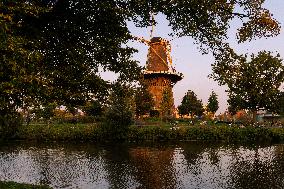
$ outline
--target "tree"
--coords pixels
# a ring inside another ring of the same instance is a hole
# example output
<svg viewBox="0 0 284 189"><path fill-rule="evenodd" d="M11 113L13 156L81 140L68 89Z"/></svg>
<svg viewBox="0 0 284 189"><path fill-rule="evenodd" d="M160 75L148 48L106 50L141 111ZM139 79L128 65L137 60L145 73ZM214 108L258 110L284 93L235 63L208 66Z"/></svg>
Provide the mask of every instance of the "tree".
<svg viewBox="0 0 284 189"><path fill-rule="evenodd" d="M174 103L173 100L173 94L171 88L168 87L164 89L161 103L160 107L161 113L161 117L164 118L169 118L173 116Z"/></svg>
<svg viewBox="0 0 284 189"><path fill-rule="evenodd" d="M155 14L162 13L167 17L173 30L172 35L180 36L190 36L199 44L203 52L211 51L224 64L224 58L232 50L226 42L229 25L232 19L240 19L242 25L238 32L238 40L241 42L259 37L276 36L280 30L280 24L272 18L270 12L262 7L264 1L251 1L235 0L221 1L217 0L183 1L162 0L152 1L143 0L139 1L133 0L126 1L120 0L23 0L13 1L3 0L0 4L0 83L0 115L7 115L16 114L18 108L38 106L51 102L72 107L77 107L94 98L99 99L106 96L110 84L101 78L99 72L100 68L117 73L120 81L132 81L138 79L141 68L132 58L132 54L137 51L125 44L132 38L127 26L127 21L131 20L138 26L151 26L151 11ZM221 74L218 69L213 69L216 74ZM216 65L220 68L218 61Z"/></svg>
<svg viewBox="0 0 284 189"><path fill-rule="evenodd" d="M279 114L284 115L284 92L281 92L279 99L281 99L279 101L279 105L278 110Z"/></svg>
<svg viewBox="0 0 284 189"><path fill-rule="evenodd" d="M195 106L195 108L192 112L192 114L197 116L200 117L202 116L205 110L204 110L202 101L200 100L198 100Z"/></svg>
<svg viewBox="0 0 284 189"><path fill-rule="evenodd" d="M87 116L101 116L103 112L103 107L101 103L97 100L91 100L93 101L88 101L84 107L82 108L84 112Z"/></svg>
<svg viewBox="0 0 284 189"><path fill-rule="evenodd" d="M284 115L284 92L280 92L278 95L276 102L275 104L274 102L275 107L273 107L273 111L276 113L281 114L279 115Z"/></svg>
<svg viewBox="0 0 284 189"><path fill-rule="evenodd" d="M105 97L109 87L109 83L100 78L98 69L101 68L115 72L120 74L120 80L126 80L131 81L139 74L140 68L135 61L131 60L131 55L135 50L126 46L122 47L130 38L126 26L126 15L117 8L117 4L113 1L102 1L98 2L86 1L50 1L21 0L17 1L0 1L0 35L1 39L0 50L1 54L0 61L0 75L1 83L0 87L1 115L10 114L25 106L29 106L45 104L49 102L57 102L58 104L76 108L92 98L100 99Z"/></svg>
<svg viewBox="0 0 284 189"><path fill-rule="evenodd" d="M135 93L134 95L136 108L135 112L137 117L139 117L143 115L150 114L150 112L153 108L154 106L154 102L153 98L148 89L147 84L142 81L141 80L140 85L135 91Z"/></svg>
<svg viewBox="0 0 284 189"><path fill-rule="evenodd" d="M182 104L177 107L178 108L178 112L181 117L185 116L183 115L188 115L189 114L187 110L187 108L184 103L186 102L183 103L182 101Z"/></svg>
<svg viewBox="0 0 284 189"><path fill-rule="evenodd" d="M188 91L183 98L181 103L178 107L179 113L181 116L185 115L189 115L190 98L189 94L193 94L190 92L194 92L192 91Z"/></svg>
<svg viewBox="0 0 284 189"><path fill-rule="evenodd" d="M37 3L32 3L30 4L25 1L1 1L0 4L0 121L0 127L5 130L9 131L10 135L13 131L15 132L18 126L22 124L20 115L16 110L21 109L27 110L33 105L37 104L41 97L45 94L43 88L45 83L42 77L38 76L36 72L38 68L38 63L42 58L41 54L35 48L39 43L35 30L30 24L25 22L30 22L32 17L38 17L41 13L46 12L46 8Z"/></svg>
<svg viewBox="0 0 284 189"><path fill-rule="evenodd" d="M231 72L231 76L225 80L228 87L229 98L228 102L230 106L230 108L234 113L238 110L245 109L251 110L254 114L254 119L255 121L257 111L262 108L273 111L275 110L275 106L278 102L278 97L280 93L279 87L284 81L284 67L279 55L275 56L272 55L271 52L262 51L256 55L252 54L249 62L246 56L243 57L241 61L239 61Z"/></svg>
<svg viewBox="0 0 284 189"><path fill-rule="evenodd" d="M193 91L189 90L188 91L183 98L181 104L178 108L180 116L181 115L190 115L192 118L195 115L199 116L203 116L202 115L204 111L203 107L202 102L201 100L198 100L196 95Z"/></svg>
<svg viewBox="0 0 284 189"><path fill-rule="evenodd" d="M33 113L35 113L36 120L37 119L42 118L47 122L51 118L55 116L55 109L59 106L55 103L51 103L51 102L49 103L44 105L40 107L36 108L33 109Z"/></svg>
<svg viewBox="0 0 284 189"><path fill-rule="evenodd" d="M135 105L133 95L133 91L130 87L129 85L117 83L114 83L112 89L108 102L108 106L106 109L105 116L104 127L111 138L122 139L126 136L129 127L132 123L134 119L135 111Z"/></svg>
<svg viewBox="0 0 284 189"><path fill-rule="evenodd" d="M210 112L212 112L214 115L216 112L219 108L218 96L217 95L213 90L208 100L207 110Z"/></svg>

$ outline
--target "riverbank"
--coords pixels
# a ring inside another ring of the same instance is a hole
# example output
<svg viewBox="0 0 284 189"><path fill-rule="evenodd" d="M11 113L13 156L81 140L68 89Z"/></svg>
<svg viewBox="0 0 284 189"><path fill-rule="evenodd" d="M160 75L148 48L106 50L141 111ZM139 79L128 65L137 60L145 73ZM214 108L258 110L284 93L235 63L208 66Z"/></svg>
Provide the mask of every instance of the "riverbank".
<svg viewBox="0 0 284 189"><path fill-rule="evenodd" d="M51 125L41 124L32 124L28 126L24 125L18 129L12 139L46 141L92 141L97 142L102 141L125 140L130 142L151 141L218 141L230 143L262 142L284 142L284 128L268 128L262 127L258 128L252 127L247 127L241 128L237 126L232 126L223 124L219 125L178 126L173 127L165 126L136 126L134 125L129 128L127 132L121 133L118 135L112 134L98 125L96 124L55 124Z"/></svg>
<svg viewBox="0 0 284 189"><path fill-rule="evenodd" d="M4 181L0 181L0 188L3 189L51 189L50 187L46 186L40 186L28 184L18 183L10 181L6 182Z"/></svg>

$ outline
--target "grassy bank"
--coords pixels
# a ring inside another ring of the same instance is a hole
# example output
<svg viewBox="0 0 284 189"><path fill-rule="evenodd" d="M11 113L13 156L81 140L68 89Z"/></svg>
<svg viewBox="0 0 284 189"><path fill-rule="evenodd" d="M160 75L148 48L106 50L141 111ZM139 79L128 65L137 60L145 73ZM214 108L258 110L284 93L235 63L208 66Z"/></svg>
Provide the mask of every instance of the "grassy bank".
<svg viewBox="0 0 284 189"><path fill-rule="evenodd" d="M153 140L180 140L187 141L191 140L204 141L222 141L230 143L256 142L284 142L284 128L253 128L251 127L243 128L224 126L194 126L192 127L186 127L173 130L158 127L149 129L147 128L134 128L133 126L128 134L128 138L130 141Z"/></svg>
<svg viewBox="0 0 284 189"><path fill-rule="evenodd" d="M16 139L46 141L97 141L116 140L120 139L130 141L188 141L192 140L203 141L222 141L230 143L255 142L284 142L284 128L256 128L250 127L240 128L236 126L221 125L201 126L180 126L174 130L167 125L165 126L131 126L128 131L119 135L112 135L107 131L95 124L58 124L50 125L40 124L36 125L22 126L18 131L16 135Z"/></svg>
<svg viewBox="0 0 284 189"><path fill-rule="evenodd" d="M51 189L50 187L44 186L38 186L29 184L25 184L13 182L9 181L11 182L8 182L0 181L0 188L3 189Z"/></svg>
<svg viewBox="0 0 284 189"><path fill-rule="evenodd" d="M67 124L49 124L51 125L43 124L32 124L28 126L24 125L18 129L16 136L17 139L32 140L58 141L83 141L100 140L102 133L99 128L96 124L70 124L65 123Z"/></svg>

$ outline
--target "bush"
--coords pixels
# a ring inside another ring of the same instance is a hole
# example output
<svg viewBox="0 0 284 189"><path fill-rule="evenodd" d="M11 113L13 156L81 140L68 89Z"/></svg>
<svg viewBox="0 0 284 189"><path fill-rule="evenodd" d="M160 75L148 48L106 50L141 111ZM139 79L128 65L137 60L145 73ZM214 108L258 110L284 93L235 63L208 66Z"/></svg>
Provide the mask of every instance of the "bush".
<svg viewBox="0 0 284 189"><path fill-rule="evenodd" d="M264 142L284 142L284 128L256 128L250 127L240 128L236 126L207 126L175 127L170 128L168 127L150 126L152 127L144 126L140 127L134 126L121 127L121 125L112 125L106 125L102 126L97 124L37 124L24 125L18 128L18 131L16 137L19 139L23 139L45 141L47 140L52 141L109 141L121 140L134 141L188 141L192 140L217 142L220 141L230 143L241 143ZM113 127L114 131L110 131Z"/></svg>
<svg viewBox="0 0 284 189"><path fill-rule="evenodd" d="M70 117L66 117L58 118L56 117L51 120L51 121L56 123L59 124L69 123L72 124L77 124L82 123L80 124L89 123L93 123L100 119L99 117L89 116L74 116Z"/></svg>
<svg viewBox="0 0 284 189"><path fill-rule="evenodd" d="M50 187L46 186L39 186L28 184L24 184L13 182L9 181L11 182L6 182L0 181L0 188L3 189L51 189Z"/></svg>
<svg viewBox="0 0 284 189"><path fill-rule="evenodd" d="M17 137L20 139L34 140L43 141L91 141L96 140L97 142L99 136L102 136L102 133L98 134L99 130L99 129L98 125L94 124L70 124L64 123L66 124L55 124L51 125L43 124L31 124L28 126L23 126L19 128L19 131Z"/></svg>
<svg viewBox="0 0 284 189"><path fill-rule="evenodd" d="M23 121L23 119L20 114L15 112L16 113L13 113L5 115L0 115L0 139L13 138L16 134L18 132L18 128L22 125Z"/></svg>
<svg viewBox="0 0 284 189"><path fill-rule="evenodd" d="M157 110L150 110L150 117L154 117L158 118L160 115L159 111Z"/></svg>
<svg viewBox="0 0 284 189"><path fill-rule="evenodd" d="M132 126L128 134L128 139L131 141L135 141L152 140L156 141L163 140L173 140L177 141L181 140L186 141L190 140L211 141L222 141L232 143L262 142L284 142L284 129L280 128L272 128L274 129L266 128L255 128L249 127L245 128L222 126L209 126L211 127L203 126L197 126L177 129L175 130L159 127L145 127L139 128Z"/></svg>
<svg viewBox="0 0 284 189"><path fill-rule="evenodd" d="M135 110L133 94L133 92L129 86L116 83L113 87L112 92L109 98L109 105L106 110L104 117L102 132L106 134L106 137L111 139L114 140L122 140L126 139L129 126L134 122Z"/></svg>

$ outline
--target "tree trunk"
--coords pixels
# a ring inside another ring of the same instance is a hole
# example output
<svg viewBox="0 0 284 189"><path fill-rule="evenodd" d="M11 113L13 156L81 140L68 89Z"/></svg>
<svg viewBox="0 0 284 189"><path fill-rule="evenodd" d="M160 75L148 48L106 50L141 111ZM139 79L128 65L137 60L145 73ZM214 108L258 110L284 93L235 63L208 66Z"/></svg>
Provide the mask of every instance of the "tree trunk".
<svg viewBox="0 0 284 189"><path fill-rule="evenodd" d="M252 113L253 111L253 121L254 123L257 122L257 110L253 110Z"/></svg>

